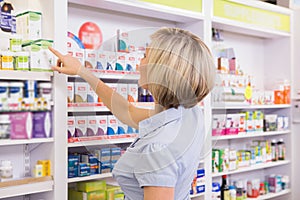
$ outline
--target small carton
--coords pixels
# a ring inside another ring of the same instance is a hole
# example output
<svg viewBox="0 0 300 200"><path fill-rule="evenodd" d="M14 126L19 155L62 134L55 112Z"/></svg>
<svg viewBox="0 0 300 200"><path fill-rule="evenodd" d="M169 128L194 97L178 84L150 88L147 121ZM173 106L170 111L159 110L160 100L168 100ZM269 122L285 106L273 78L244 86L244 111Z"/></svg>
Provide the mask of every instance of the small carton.
<svg viewBox="0 0 300 200"><path fill-rule="evenodd" d="M98 128L97 120L96 116L88 116L87 119L87 130L86 135L89 136L95 136L97 134Z"/></svg>
<svg viewBox="0 0 300 200"><path fill-rule="evenodd" d="M78 176L81 177L86 176L90 176L90 164L88 163L79 163L79 171Z"/></svg>
<svg viewBox="0 0 300 200"><path fill-rule="evenodd" d="M52 116L51 112L33 112L32 116L33 118L32 137L33 138L48 138L52 136Z"/></svg>
<svg viewBox="0 0 300 200"><path fill-rule="evenodd" d="M74 85L75 87L74 82L67 82L67 102L70 103L74 103L74 94L75 90Z"/></svg>
<svg viewBox="0 0 300 200"><path fill-rule="evenodd" d="M68 191L68 199L71 200L106 200L106 191L104 190L100 190L89 192L83 192L77 191L70 189Z"/></svg>
<svg viewBox="0 0 300 200"><path fill-rule="evenodd" d="M32 113L30 112L22 112L20 113L11 113L10 115L11 127L11 131L10 135L11 139L30 139L32 134Z"/></svg>
<svg viewBox="0 0 300 200"><path fill-rule="evenodd" d="M97 157L91 154L85 155L87 154L82 154L81 157L81 162L85 163L89 163L90 165L90 173L91 175L98 174L99 172L99 165Z"/></svg>
<svg viewBox="0 0 300 200"><path fill-rule="evenodd" d="M96 149L94 152L95 156L98 160L98 161L103 162L109 161L110 163L111 159L111 149L109 148L104 148L100 149Z"/></svg>
<svg viewBox="0 0 300 200"><path fill-rule="evenodd" d="M107 61L106 57L107 57L105 52L104 51L100 51L99 53L98 51L97 58L97 62L96 69L103 70L105 70L107 67Z"/></svg>
<svg viewBox="0 0 300 200"><path fill-rule="evenodd" d="M244 113L240 113L239 116L239 133L245 133L246 131L246 114Z"/></svg>
<svg viewBox="0 0 300 200"><path fill-rule="evenodd" d="M128 98L128 93L127 84L117 84L117 91L120 95L126 99Z"/></svg>
<svg viewBox="0 0 300 200"><path fill-rule="evenodd" d="M260 132L264 131L263 130L263 118L264 120L263 113L260 111L254 111L253 114L254 123L255 125L254 124L255 131Z"/></svg>
<svg viewBox="0 0 300 200"><path fill-rule="evenodd" d="M87 102L88 85L86 82L75 82L75 102L78 103L82 103Z"/></svg>
<svg viewBox="0 0 300 200"><path fill-rule="evenodd" d="M225 135L226 131L225 133L226 127L226 115L224 114L214 114L212 120L212 136L213 136Z"/></svg>
<svg viewBox="0 0 300 200"><path fill-rule="evenodd" d="M76 125L75 132L75 137L81 137L86 136L87 131L88 117L86 116L76 116L75 119L75 127Z"/></svg>
<svg viewBox="0 0 300 200"><path fill-rule="evenodd" d="M115 70L117 58L117 56L115 52L106 52L107 58L106 60L107 62L106 70Z"/></svg>
<svg viewBox="0 0 300 200"><path fill-rule="evenodd" d="M252 132L256 129L253 127L255 127L253 115L253 112L251 111L247 111L246 113L245 111L246 119L246 132Z"/></svg>
<svg viewBox="0 0 300 200"><path fill-rule="evenodd" d="M115 161L119 160L121 156L121 148L119 147L113 147L115 148L111 148L111 160L112 162Z"/></svg>
<svg viewBox="0 0 300 200"><path fill-rule="evenodd" d="M227 148L223 149L220 149L219 152L219 172L227 172L229 169L229 149Z"/></svg>
<svg viewBox="0 0 300 200"><path fill-rule="evenodd" d="M238 134L239 128L239 124L240 118L239 114L227 114L226 117L226 133L227 135Z"/></svg>
<svg viewBox="0 0 300 200"><path fill-rule="evenodd" d="M22 35L23 40L26 41L41 39L42 35L42 13L39 12L27 11L16 15L16 33Z"/></svg>
<svg viewBox="0 0 300 200"><path fill-rule="evenodd" d="M91 85L88 84L87 87L88 87L87 90L87 102L92 103L97 103L98 101L98 96L91 86Z"/></svg>
<svg viewBox="0 0 300 200"><path fill-rule="evenodd" d="M219 171L220 166L219 165L220 161L219 156L220 158L219 154L219 150L217 149L213 149L212 152L212 173L218 173Z"/></svg>
<svg viewBox="0 0 300 200"><path fill-rule="evenodd" d="M43 169L42 176L51 176L51 161L49 160L39 160L38 159L37 164L39 164L43 166Z"/></svg>
<svg viewBox="0 0 300 200"><path fill-rule="evenodd" d="M129 33L127 32L121 31L119 28L117 31L117 38L118 48L118 52L129 52L129 48L128 50L129 44Z"/></svg>
<svg viewBox="0 0 300 200"><path fill-rule="evenodd" d="M128 126L120 121L120 120L117 121L118 125L118 131L117 131L119 135L124 134L126 134L128 129Z"/></svg>
<svg viewBox="0 0 300 200"><path fill-rule="evenodd" d="M68 178L71 178L78 177L78 169L79 165L80 157L79 155L68 155Z"/></svg>
<svg viewBox="0 0 300 200"><path fill-rule="evenodd" d="M85 67L91 69L95 69L97 64L97 54L95 50L87 49L85 49Z"/></svg>
<svg viewBox="0 0 300 200"><path fill-rule="evenodd" d="M89 192L101 190L106 190L106 181L104 180L100 181L91 181L79 182L77 183L77 187L78 191L85 192Z"/></svg>
<svg viewBox="0 0 300 200"><path fill-rule="evenodd" d="M100 174L106 173L110 173L112 168L111 163L110 161L106 162L107 161L103 162L100 162L99 166L100 172Z"/></svg>
<svg viewBox="0 0 300 200"><path fill-rule="evenodd" d="M124 71L126 68L126 58L125 60L126 54L122 53L117 53L117 60L115 70L120 71Z"/></svg>
<svg viewBox="0 0 300 200"><path fill-rule="evenodd" d="M138 102L138 85L136 84L129 84L127 85L128 89L127 87L128 97L128 101L131 102Z"/></svg>
<svg viewBox="0 0 300 200"><path fill-rule="evenodd" d="M75 118L74 116L68 116L68 123L67 121L68 125L66 126L68 126L67 131L68 129L68 138L75 137L75 129L76 125Z"/></svg>
<svg viewBox="0 0 300 200"><path fill-rule="evenodd" d="M117 135L118 131L118 122L117 118L113 115L109 115L108 118L108 124L107 135Z"/></svg>
<svg viewBox="0 0 300 200"><path fill-rule="evenodd" d="M136 67L137 63L135 62L137 62L137 58L135 53L129 53L128 55L127 53L125 57L126 69L124 70L129 71L136 71Z"/></svg>
<svg viewBox="0 0 300 200"><path fill-rule="evenodd" d="M98 115L97 117L96 115L97 125L98 128L96 134L97 136L102 135L107 135L107 126L108 128L107 116L105 115Z"/></svg>
<svg viewBox="0 0 300 200"><path fill-rule="evenodd" d="M275 114L268 114L270 115L265 115L264 118L264 128L265 130L263 131L276 131L277 129L277 115Z"/></svg>

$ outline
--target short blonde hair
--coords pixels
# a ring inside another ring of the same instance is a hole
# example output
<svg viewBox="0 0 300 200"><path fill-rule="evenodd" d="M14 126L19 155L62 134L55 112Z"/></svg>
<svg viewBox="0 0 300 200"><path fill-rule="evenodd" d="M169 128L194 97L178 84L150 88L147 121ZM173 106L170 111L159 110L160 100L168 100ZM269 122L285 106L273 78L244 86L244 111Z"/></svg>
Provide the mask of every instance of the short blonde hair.
<svg viewBox="0 0 300 200"><path fill-rule="evenodd" d="M204 44L200 38L190 32L177 28L162 28L151 35L151 42L148 47L149 48L147 56L148 57L147 72L147 86L157 103L166 108L182 106L186 108L190 108L194 106L204 98L212 89L214 85L215 75L215 69L213 59L208 47Z"/></svg>

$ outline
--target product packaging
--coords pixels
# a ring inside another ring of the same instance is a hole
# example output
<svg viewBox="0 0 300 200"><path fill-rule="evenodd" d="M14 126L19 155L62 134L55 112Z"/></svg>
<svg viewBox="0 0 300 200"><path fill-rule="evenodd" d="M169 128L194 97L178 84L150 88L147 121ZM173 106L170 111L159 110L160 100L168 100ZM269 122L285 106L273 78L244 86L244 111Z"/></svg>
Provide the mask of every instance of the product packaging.
<svg viewBox="0 0 300 200"><path fill-rule="evenodd" d="M110 158L111 162L113 162L119 160L121 156L121 148L119 147L113 147L115 148L111 148L111 160Z"/></svg>
<svg viewBox="0 0 300 200"><path fill-rule="evenodd" d="M121 120L117 120L118 127L118 131L117 132L119 135L124 134L126 134L128 129L128 126L120 121Z"/></svg>
<svg viewBox="0 0 300 200"><path fill-rule="evenodd" d="M97 54L95 50L85 49L85 67L91 69L95 69L97 65Z"/></svg>
<svg viewBox="0 0 300 200"><path fill-rule="evenodd" d="M1 69L4 70L14 70L14 61L13 57L15 56L15 53L10 51L2 51L2 57L1 61L2 59L1 67L2 65Z"/></svg>
<svg viewBox="0 0 300 200"><path fill-rule="evenodd" d="M219 151L218 149L213 149L212 152L212 173L216 173L219 172L220 164L220 163L219 160L220 162L219 156L220 158Z"/></svg>
<svg viewBox="0 0 300 200"><path fill-rule="evenodd" d="M9 41L10 39L10 46L9 50L13 52L18 52L22 50L22 36L17 34L11 34Z"/></svg>
<svg viewBox="0 0 300 200"><path fill-rule="evenodd" d="M68 198L74 200L105 200L106 198L106 192L103 190L99 190L91 192L81 192L70 189L69 188L68 194Z"/></svg>
<svg viewBox="0 0 300 200"><path fill-rule="evenodd" d="M99 173L102 174L106 173L110 173L112 168L111 163L109 160L108 162L106 161L104 162L100 162L99 165L99 169L100 169Z"/></svg>
<svg viewBox="0 0 300 200"><path fill-rule="evenodd" d="M30 112L21 112L19 113L12 113L10 114L11 128L11 139L30 139L32 131L32 113Z"/></svg>
<svg viewBox="0 0 300 200"><path fill-rule="evenodd" d="M77 183L77 187L78 191L85 192L89 192L101 190L106 190L106 181L87 181L83 182L79 182Z"/></svg>
<svg viewBox="0 0 300 200"><path fill-rule="evenodd" d="M277 129L277 115L275 114L267 114L269 115L265 115L264 118L264 131L276 131Z"/></svg>
<svg viewBox="0 0 300 200"><path fill-rule="evenodd" d="M75 129L75 137L81 137L86 136L88 120L88 117L86 116L76 116L75 119L76 128Z"/></svg>
<svg viewBox="0 0 300 200"><path fill-rule="evenodd" d="M124 70L129 71L136 71L136 67L137 63L136 64L137 60L137 57L136 59L137 54L133 53L128 53L127 55L126 53L125 59L126 65L126 69Z"/></svg>
<svg viewBox="0 0 300 200"><path fill-rule="evenodd" d="M127 84L117 84L117 91L123 98L127 99L128 97L128 93Z"/></svg>
<svg viewBox="0 0 300 200"><path fill-rule="evenodd" d="M96 149L94 153L96 158L97 158L99 162L110 162L111 160L111 149L109 148L104 148L100 149Z"/></svg>
<svg viewBox="0 0 300 200"><path fill-rule="evenodd" d="M263 118L264 120L263 113L260 111L254 111L253 113L253 117L255 126L253 127L255 127L255 131L258 132L262 132L263 130Z"/></svg>
<svg viewBox="0 0 300 200"><path fill-rule="evenodd" d="M74 94L75 98L75 102L78 103L82 103L87 102L88 86L89 85L85 82L75 82L75 92Z"/></svg>
<svg viewBox="0 0 300 200"><path fill-rule="evenodd" d="M75 118L74 116L68 116L68 129L67 127L68 133L68 138L75 137L75 129L76 125Z"/></svg>
<svg viewBox="0 0 300 200"><path fill-rule="evenodd" d="M90 176L90 164L88 163L79 163L79 171L78 176L81 177L86 176Z"/></svg>
<svg viewBox="0 0 300 200"><path fill-rule="evenodd" d="M115 52L107 52L109 51L106 52L107 60L106 58L107 63L106 70L115 70L117 58L117 56Z"/></svg>
<svg viewBox="0 0 300 200"><path fill-rule="evenodd" d="M97 62L96 69L103 70L105 70L107 67L107 61L106 57L107 57L105 52L103 51L99 51L97 55Z"/></svg>
<svg viewBox="0 0 300 200"><path fill-rule="evenodd" d="M118 48L118 52L129 52L129 48L128 50L129 44L129 36L128 32L121 31L119 28L117 31L117 36Z"/></svg>
<svg viewBox="0 0 300 200"><path fill-rule="evenodd" d="M67 98L68 103L74 103L74 94L75 90L74 86L75 88L74 82L67 82L67 92L68 92L67 96L68 100Z"/></svg>
<svg viewBox="0 0 300 200"><path fill-rule="evenodd" d="M227 114L226 117L226 135L238 134L239 128L240 115L238 114Z"/></svg>
<svg viewBox="0 0 300 200"><path fill-rule="evenodd" d="M97 120L97 116L88 116L87 119L88 117L87 122L88 120L87 125L87 134L85 135L90 136L95 136L97 134L98 128Z"/></svg>
<svg viewBox="0 0 300 200"><path fill-rule="evenodd" d="M130 102L137 102L138 100L138 85L136 84L127 84L128 100Z"/></svg>
<svg viewBox="0 0 300 200"><path fill-rule="evenodd" d="M37 164L34 166L33 173L33 177L37 178L38 177L42 177L43 175L43 165L39 164Z"/></svg>
<svg viewBox="0 0 300 200"><path fill-rule="evenodd" d="M68 178L71 178L78 177L78 169L79 165L80 157L79 155L68 155Z"/></svg>
<svg viewBox="0 0 300 200"><path fill-rule="evenodd" d="M15 69L18 70L23 70L21 71L27 70L28 72L29 68L29 52L23 51L19 51L21 52L16 52L15 55Z"/></svg>
<svg viewBox="0 0 300 200"><path fill-rule="evenodd" d="M92 85L87 84L87 102L92 103L97 103L98 101L98 96L91 86Z"/></svg>
<svg viewBox="0 0 300 200"><path fill-rule="evenodd" d="M106 120L108 120L106 115L98 115L97 117L96 115L97 125L97 129L98 127L96 134L97 136L102 135L107 135L108 123L108 121Z"/></svg>
<svg viewBox="0 0 300 200"><path fill-rule="evenodd" d="M75 42L68 37L67 47L67 51L69 55L74 57L78 59L83 67L84 65L85 67L85 59L84 61L85 57L85 53L84 49L83 49L79 47L78 46Z"/></svg>
<svg viewBox="0 0 300 200"><path fill-rule="evenodd" d="M48 138L52 137L52 116L51 112L34 112L32 116L33 116L33 123L32 134L32 138Z"/></svg>
<svg viewBox="0 0 300 200"><path fill-rule="evenodd" d="M28 11L21 13L16 16L16 33L22 35L24 41L28 41L41 39L42 37L42 13L38 12Z"/></svg>
<svg viewBox="0 0 300 200"><path fill-rule="evenodd" d="M245 111L246 119L246 132L252 132L256 129L254 129L255 124L254 126L253 112L251 111L247 111L246 113Z"/></svg>
<svg viewBox="0 0 300 200"><path fill-rule="evenodd" d="M225 135L226 131L225 132L226 128L226 115L224 114L214 114L212 120L212 136L216 136Z"/></svg>
<svg viewBox="0 0 300 200"><path fill-rule="evenodd" d="M99 172L99 166L97 157L91 154L86 155L84 154L82 155L81 156L81 162L84 163L89 163L90 165L90 175L98 174Z"/></svg>
<svg viewBox="0 0 300 200"><path fill-rule="evenodd" d="M227 172L229 169L229 149L227 148L223 149L220 149L219 152L219 172Z"/></svg>
<svg viewBox="0 0 300 200"><path fill-rule="evenodd" d="M38 82L39 97L43 98L49 101L52 99L52 84L49 82L40 82L39 84Z"/></svg>
<svg viewBox="0 0 300 200"><path fill-rule="evenodd" d="M39 160L38 159L37 164L39 164L43 166L43 169L42 176L51 176L51 161L49 160Z"/></svg>
<svg viewBox="0 0 300 200"><path fill-rule="evenodd" d="M108 115L108 124L107 135L117 135L118 131L118 125L117 118L113 115Z"/></svg>
<svg viewBox="0 0 300 200"><path fill-rule="evenodd" d="M123 53L118 52L117 55L117 59L116 66L115 70L120 71L124 71L126 68L126 61L125 57L126 55L127 54Z"/></svg>

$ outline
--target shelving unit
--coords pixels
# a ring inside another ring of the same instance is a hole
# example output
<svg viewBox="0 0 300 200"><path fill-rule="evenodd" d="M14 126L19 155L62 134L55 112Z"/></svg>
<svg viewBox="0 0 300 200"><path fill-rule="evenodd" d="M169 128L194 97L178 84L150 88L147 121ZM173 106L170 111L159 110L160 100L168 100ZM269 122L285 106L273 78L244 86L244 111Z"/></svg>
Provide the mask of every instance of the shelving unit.
<svg viewBox="0 0 300 200"><path fill-rule="evenodd" d="M199 0L203 8L201 13L134 0L53 0L46 2L40 0L36 3L29 0L23 1L11 0L14 4L23 9L29 8L42 11L45 22L43 29L46 38L53 38L55 42L55 48L66 54L66 32L71 31L76 34L79 24L88 21L92 21L100 25L103 32L103 39L108 40L115 35L117 29L130 31L145 27L159 27L164 26L184 28L191 31L200 37L207 44L213 48L211 27L222 30L229 45L236 47L241 66L246 71L256 76L256 87L260 89L268 89L275 85L276 80L284 78L291 80L293 61L293 56L292 44L294 35L292 23L289 31L258 25L254 23L240 21L223 16L215 15L214 4L221 2L233 2L246 8L254 8L269 12L274 12L291 17L290 23L293 21L293 14L291 10L257 1L239 0L217 0L211 1ZM284 131L244 134L212 137L210 125L213 112L249 110L263 110L267 112L291 115L291 105L260 105L228 104L212 105L209 95L204 101L203 109L206 137L203 162L206 180L205 193L191 196L192 198L209 200L211 196L211 185L214 180L223 174L237 175L241 173L246 179L249 173L264 169L262 173L277 173L278 169L282 169L292 178L291 174L293 163L291 149L294 132L294 128ZM27 185L23 187L19 186L0 189L0 198L19 196L36 193L29 197L34 200L43 199L47 200L58 199L67 199L68 184L82 181L106 178L111 178L111 173L86 177L67 179L67 159L68 149L101 145L131 143L135 137L117 138L109 140L84 141L68 143L66 117L67 112L73 113L109 112L104 105L67 105L66 83L68 79L78 79L78 75L67 77L59 73L45 72L0 71L0 79L7 80L28 80L51 81L54 86L53 112L55 121L54 132L54 138L30 140L0 140L0 147L7 149L16 146L18 152L22 152L22 144L41 144L38 150L33 152L33 157L37 158L42 154L49 155L53 165L53 180L45 182ZM212 144L216 142L231 144L239 143L242 139L246 140L255 137L270 137L282 137L286 138L287 154L287 160L278 162L263 164L224 173L212 174L211 169L211 152ZM138 73L128 73L95 71L96 76L107 80L136 81L140 78ZM293 191L294 184L292 188L279 193L262 196L256 199L268 199L283 196L286 200ZM153 104L139 104L135 105L144 108L153 108ZM24 156L16 153L21 161ZM230 12L240 14L245 12Z"/></svg>
<svg viewBox="0 0 300 200"><path fill-rule="evenodd" d="M286 165L291 163L291 161L287 160L283 160L285 161L279 161L266 163L258 164L248 167L241 168L233 171L223 172L218 173L214 174L212 174L212 177L219 177L223 175L237 174L247 172L263 169L276 167L279 166Z"/></svg>
<svg viewBox="0 0 300 200"><path fill-rule="evenodd" d="M0 146L19 145L26 144L37 144L46 143L50 143L54 142L54 139L52 138L37 138L35 139L26 139L16 140L6 139L0 140Z"/></svg>
<svg viewBox="0 0 300 200"><path fill-rule="evenodd" d="M291 133L290 129L285 131L278 131L266 132L262 132L244 133L240 133L236 135L232 135L216 136L212 136L212 140L223 140L238 139L247 138L258 137L271 136L282 135Z"/></svg>

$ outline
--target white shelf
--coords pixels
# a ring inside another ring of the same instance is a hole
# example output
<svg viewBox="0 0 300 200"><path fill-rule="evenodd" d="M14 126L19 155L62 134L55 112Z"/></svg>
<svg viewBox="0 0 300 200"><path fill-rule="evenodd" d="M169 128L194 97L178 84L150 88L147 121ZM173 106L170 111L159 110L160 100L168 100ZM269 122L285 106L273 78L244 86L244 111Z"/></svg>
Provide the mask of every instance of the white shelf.
<svg viewBox="0 0 300 200"><path fill-rule="evenodd" d="M192 198L196 198L199 197L204 196L205 192L201 192L203 193L192 195L190 195L191 200Z"/></svg>
<svg viewBox="0 0 300 200"><path fill-rule="evenodd" d="M291 190L289 189L287 189L280 192L276 193L269 193L265 195L260 196L257 198L247 198L247 200L266 200L281 196L291 193Z"/></svg>
<svg viewBox="0 0 300 200"><path fill-rule="evenodd" d="M140 73L138 72L119 71L113 70L99 70L93 69L95 70L90 70L95 76L101 79L110 79L127 80L139 80L140 76ZM75 76L68 76L71 77L76 78L80 77L77 75L73 75Z"/></svg>
<svg viewBox="0 0 300 200"><path fill-rule="evenodd" d="M237 109L241 110L248 109L276 109L289 108L292 106L289 104L281 104L263 105L251 105L243 104L225 103L219 103L221 104L216 104L212 106L212 109L218 110L223 109Z"/></svg>
<svg viewBox="0 0 300 200"><path fill-rule="evenodd" d="M224 30L230 32L260 37L265 38L275 38L286 37L290 37L291 34L286 32L278 31L270 29L265 29L258 26L253 25L235 21L218 17L213 17L212 24L213 27L217 29Z"/></svg>
<svg viewBox="0 0 300 200"><path fill-rule="evenodd" d="M26 144L43 143L47 143L54 142L54 139L52 138L37 138L35 139L6 139L0 140L0 146L17 145Z"/></svg>
<svg viewBox="0 0 300 200"><path fill-rule="evenodd" d="M88 176L82 177L70 178L68 179L68 183L72 183L84 181L93 180L108 178L111 178L112 177L112 173L103 173L105 174L100 174Z"/></svg>
<svg viewBox="0 0 300 200"><path fill-rule="evenodd" d="M225 172L218 173L212 174L212 177L219 177L223 175L225 175L236 174L245 172L258 170L262 169L275 167L289 164L291 162L288 160L284 160L286 161L279 161L266 163L258 164L248 167L241 168L237 170Z"/></svg>
<svg viewBox="0 0 300 200"><path fill-rule="evenodd" d="M68 0L68 2L82 6L87 6L96 8L105 9L112 11L122 12L127 14L130 13L141 16L149 17L158 19L184 23L193 22L199 21L204 19L202 13L195 12L177 8L174 8L166 6L134 0L96 0L98 1L92 0Z"/></svg>
<svg viewBox="0 0 300 200"><path fill-rule="evenodd" d="M53 76L53 72L40 72L22 71L14 71L4 70L0 70L0 79L3 80L29 80L46 81L51 81L51 77Z"/></svg>
<svg viewBox="0 0 300 200"><path fill-rule="evenodd" d="M17 197L15 196L27 195L37 193L52 191L53 190L54 182L52 179L51 181L47 181L34 183L18 185L16 186L12 186L1 188L0 189L0 198Z"/></svg>
<svg viewBox="0 0 300 200"><path fill-rule="evenodd" d="M121 135L117 135L111 136L104 135L106 136L85 137L79 138L73 138L69 139L68 147L72 147L91 146L102 145L115 144L132 143L135 139L137 136L137 134L125 134Z"/></svg>
<svg viewBox="0 0 300 200"><path fill-rule="evenodd" d="M110 110L102 103L69 103L68 106L68 112L107 112ZM150 102L139 102L135 103L131 103L134 105L140 108L150 109L154 109L154 103Z"/></svg>
<svg viewBox="0 0 300 200"><path fill-rule="evenodd" d="M236 135L232 135L216 136L212 136L212 140L221 140L238 139L247 138L256 137L271 136L287 134L291 132L290 130L287 130L283 131L278 131L262 132L245 133L240 133Z"/></svg>

